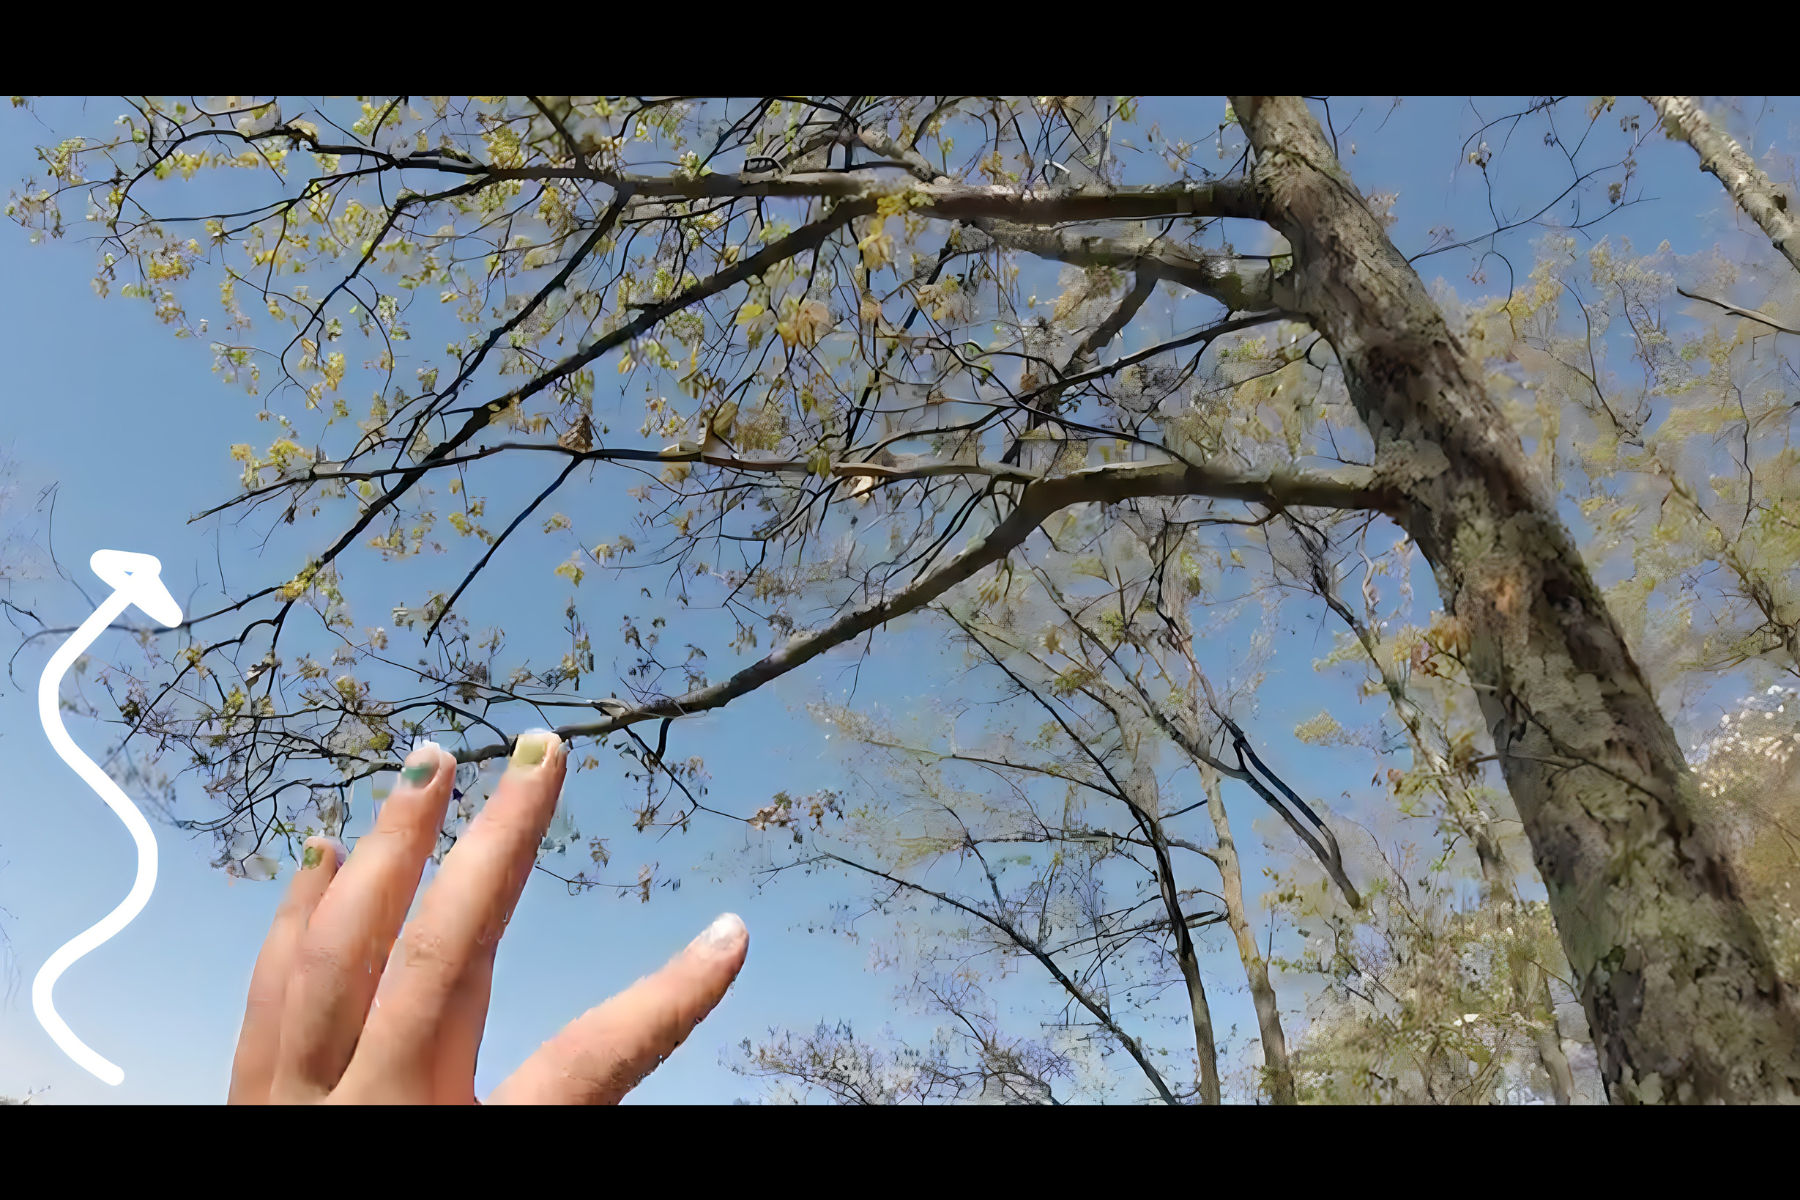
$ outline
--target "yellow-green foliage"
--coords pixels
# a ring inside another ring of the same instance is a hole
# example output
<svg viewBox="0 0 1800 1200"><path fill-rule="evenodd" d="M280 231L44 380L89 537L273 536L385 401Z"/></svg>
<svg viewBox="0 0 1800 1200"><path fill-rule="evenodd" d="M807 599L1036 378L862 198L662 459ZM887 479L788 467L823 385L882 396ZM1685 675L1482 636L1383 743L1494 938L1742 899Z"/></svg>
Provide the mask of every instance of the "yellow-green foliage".
<svg viewBox="0 0 1800 1200"><path fill-rule="evenodd" d="M1562 960L1546 904L1503 901L1471 906L1455 880L1409 853L1390 858L1377 854L1365 861L1377 878L1364 913L1351 914L1340 905L1321 903L1322 892L1295 879L1280 879L1270 900L1308 939L1304 953L1275 963L1290 975L1323 983L1293 1054L1302 1101L1318 1103L1495 1103L1547 1096L1550 1086L1537 1050L1540 1037L1555 1030L1551 993L1542 967Z"/></svg>
<svg viewBox="0 0 1800 1200"><path fill-rule="evenodd" d="M1795 690L1772 687L1764 694L1748 698L1722 717L1718 731L1703 743L1696 756L1696 808L1725 836L1753 912L1770 943L1784 979L1800 979L1800 861L1800 743L1800 709Z"/></svg>

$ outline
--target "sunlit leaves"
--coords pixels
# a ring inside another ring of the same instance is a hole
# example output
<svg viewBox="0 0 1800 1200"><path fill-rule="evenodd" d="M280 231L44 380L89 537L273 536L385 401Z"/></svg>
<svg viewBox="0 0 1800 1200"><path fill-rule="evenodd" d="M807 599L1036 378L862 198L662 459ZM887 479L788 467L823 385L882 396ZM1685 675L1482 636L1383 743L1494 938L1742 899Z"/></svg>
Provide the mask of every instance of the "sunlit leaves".
<svg viewBox="0 0 1800 1200"><path fill-rule="evenodd" d="M1779 651L1792 664L1792 631L1800 626L1800 609L1793 606L1791 531L1781 514L1798 499L1787 465L1791 413L1788 375L1767 330L1713 308L1688 305L1690 323L1674 324L1676 275L1687 290L1721 294L1738 283L1743 271L1715 255L1677 261L1665 243L1651 256L1602 240L1578 259L1572 238L1545 239L1529 285L1474 320L1471 332L1492 360L1523 365L1526 401L1511 406L1549 480L1573 492L1590 524L1589 555L1602 564L1628 556L1635 570L1608 591L1638 643L1660 685L1671 685L1691 671L1724 669ZM1775 272L1776 293L1761 301L1778 311L1792 300L1791 272ZM1614 374L1607 362L1618 345L1635 359L1630 373ZM1712 615L1696 624L1699 588Z"/></svg>
<svg viewBox="0 0 1800 1200"><path fill-rule="evenodd" d="M857 243L857 248L861 255L863 266L871 272L882 270L894 262L896 249L894 238L885 231L886 220L875 222L870 232Z"/></svg>

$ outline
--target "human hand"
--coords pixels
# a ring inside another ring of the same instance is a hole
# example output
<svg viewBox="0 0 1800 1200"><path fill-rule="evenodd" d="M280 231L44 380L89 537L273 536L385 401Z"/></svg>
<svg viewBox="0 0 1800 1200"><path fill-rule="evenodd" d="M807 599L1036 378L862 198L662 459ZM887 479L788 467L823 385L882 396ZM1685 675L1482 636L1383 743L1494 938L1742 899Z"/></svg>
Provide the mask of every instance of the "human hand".
<svg viewBox="0 0 1800 1200"><path fill-rule="evenodd" d="M415 749L373 829L347 858L332 839L312 838L255 966L229 1093L230 1103L474 1103L474 1072L488 1007L495 951L529 875L564 781L567 751L555 733L523 734L495 794L445 858L413 921L401 928L438 837L452 788L456 760L433 743ZM495 1090L487 1103L614 1104L676 1048L718 1003L744 963L749 935L740 919L728 913L655 974L568 1025Z"/></svg>

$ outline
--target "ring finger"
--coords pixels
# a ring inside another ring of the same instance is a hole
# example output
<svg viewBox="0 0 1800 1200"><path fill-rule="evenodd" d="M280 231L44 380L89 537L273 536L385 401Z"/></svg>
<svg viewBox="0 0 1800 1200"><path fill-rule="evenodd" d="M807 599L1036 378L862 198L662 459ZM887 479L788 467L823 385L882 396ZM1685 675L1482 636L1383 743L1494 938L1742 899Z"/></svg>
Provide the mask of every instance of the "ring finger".
<svg viewBox="0 0 1800 1200"><path fill-rule="evenodd" d="M344 847L333 838L310 838L304 849L301 871L296 875L274 919L271 930L254 967L243 1025L233 1065L228 1104L261 1104L269 1101L279 1048L285 995L299 942L312 913L344 860Z"/></svg>

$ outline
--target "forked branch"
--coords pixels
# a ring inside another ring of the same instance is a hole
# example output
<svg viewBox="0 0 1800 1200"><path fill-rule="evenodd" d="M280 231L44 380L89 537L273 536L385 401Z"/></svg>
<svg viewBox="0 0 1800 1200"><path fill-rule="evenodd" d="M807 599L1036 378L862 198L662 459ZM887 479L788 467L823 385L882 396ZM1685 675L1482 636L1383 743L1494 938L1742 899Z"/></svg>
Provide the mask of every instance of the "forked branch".
<svg viewBox="0 0 1800 1200"><path fill-rule="evenodd" d="M787 645L720 683L609 715L605 720L557 729L562 738L601 737L642 721L686 716L719 708L865 632L914 611L1015 550L1049 516L1072 505L1090 503L1110 504L1142 496L1190 496L1243 501L1273 508L1317 507L1389 510L1396 501L1394 492L1364 468L1335 473L1281 471L1257 477L1182 463L1133 463L1102 466L1028 484L1010 516L939 570L875 602L859 607L818 630L795 635ZM478 762L509 755L511 745L492 745L458 752L459 761Z"/></svg>

